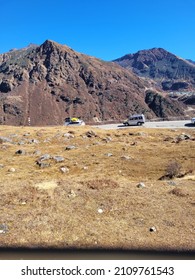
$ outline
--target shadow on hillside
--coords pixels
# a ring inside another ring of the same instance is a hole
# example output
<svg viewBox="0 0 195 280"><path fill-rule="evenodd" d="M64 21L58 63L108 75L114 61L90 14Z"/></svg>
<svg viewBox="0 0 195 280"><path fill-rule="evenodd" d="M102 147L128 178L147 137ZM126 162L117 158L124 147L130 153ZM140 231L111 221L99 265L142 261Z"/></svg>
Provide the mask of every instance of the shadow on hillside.
<svg viewBox="0 0 195 280"><path fill-rule="evenodd" d="M18 259L27 260L90 260L150 260L195 260L195 251L165 251L143 250L124 250L100 249L96 250L92 249L25 249L27 248L21 249L14 249L0 248L0 260L20 260Z"/></svg>

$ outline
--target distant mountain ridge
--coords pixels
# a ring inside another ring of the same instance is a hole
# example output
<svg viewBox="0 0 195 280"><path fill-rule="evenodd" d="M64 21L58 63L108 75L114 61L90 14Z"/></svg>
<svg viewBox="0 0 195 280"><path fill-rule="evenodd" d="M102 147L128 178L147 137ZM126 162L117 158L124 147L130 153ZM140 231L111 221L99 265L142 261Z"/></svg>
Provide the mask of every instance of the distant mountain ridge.
<svg viewBox="0 0 195 280"><path fill-rule="evenodd" d="M145 78L149 78L156 81L157 85L164 90L171 90L188 89L195 88L195 64L191 61L183 59L167 51L162 48L151 48L153 49L139 51L133 54L128 54L118 59L114 60L114 62L125 68L133 71L137 75Z"/></svg>
<svg viewBox="0 0 195 280"><path fill-rule="evenodd" d="M19 58L20 56L24 56L24 55L29 53L30 52L34 49L38 47L38 45L36 44L30 43L28 46L23 48L19 49L14 48L5 53L1 54L0 55L0 66L3 62L4 63L8 60L12 59L12 60L16 59L15 60Z"/></svg>
<svg viewBox="0 0 195 280"><path fill-rule="evenodd" d="M0 124L27 125L29 116L31 120L31 125L52 125L63 124L64 118L68 116L80 116L86 121L92 121L94 117L102 121L109 120L117 120L126 118L128 114L139 113L144 113L147 118L178 116L185 116L186 105L170 98L153 88L153 82L139 77L130 70L125 69L113 62L106 62L90 56L79 53L68 47L47 39L42 45L38 46L33 45L19 50L13 50L7 53L0 55Z"/></svg>

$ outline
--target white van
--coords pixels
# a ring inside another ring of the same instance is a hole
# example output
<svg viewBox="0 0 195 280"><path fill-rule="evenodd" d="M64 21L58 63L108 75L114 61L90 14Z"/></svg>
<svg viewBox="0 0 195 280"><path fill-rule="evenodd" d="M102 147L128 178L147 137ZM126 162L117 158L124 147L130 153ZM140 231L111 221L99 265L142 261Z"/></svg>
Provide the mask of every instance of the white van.
<svg viewBox="0 0 195 280"><path fill-rule="evenodd" d="M195 118L194 116L191 120L191 123L195 125Z"/></svg>
<svg viewBox="0 0 195 280"><path fill-rule="evenodd" d="M126 125L130 125L128 126L133 125L137 125L139 126L144 124L145 122L145 116L142 114L139 114L130 116L129 117L123 124Z"/></svg>

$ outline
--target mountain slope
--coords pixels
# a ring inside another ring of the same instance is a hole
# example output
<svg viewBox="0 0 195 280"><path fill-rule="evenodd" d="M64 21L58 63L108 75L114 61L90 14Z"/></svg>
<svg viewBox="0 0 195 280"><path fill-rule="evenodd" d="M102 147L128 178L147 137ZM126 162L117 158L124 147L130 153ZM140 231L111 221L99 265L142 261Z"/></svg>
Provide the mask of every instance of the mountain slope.
<svg viewBox="0 0 195 280"><path fill-rule="evenodd" d="M164 90L178 90L195 88L195 65L191 62L187 60L180 58L173 54L161 48L154 48L147 50L143 50L133 54L128 54L122 57L113 61L125 68L133 70L133 72L142 77L149 78L155 80L160 87Z"/></svg>
<svg viewBox="0 0 195 280"><path fill-rule="evenodd" d="M146 90L151 86L148 82L138 77L130 71L119 66L112 62L105 62L89 56L76 52L68 47L49 40L47 40L40 46L33 46L20 50L14 50L0 56L0 123L3 124L27 125L29 116L31 121L31 125L49 125L63 124L64 117L71 116L81 116L86 121L91 121L94 116L102 120L118 120L132 113L145 113L148 118L158 116L150 105L149 107L145 100ZM170 101L173 105L166 116L171 115L183 115L183 108L178 102ZM161 105L166 107L166 101Z"/></svg>

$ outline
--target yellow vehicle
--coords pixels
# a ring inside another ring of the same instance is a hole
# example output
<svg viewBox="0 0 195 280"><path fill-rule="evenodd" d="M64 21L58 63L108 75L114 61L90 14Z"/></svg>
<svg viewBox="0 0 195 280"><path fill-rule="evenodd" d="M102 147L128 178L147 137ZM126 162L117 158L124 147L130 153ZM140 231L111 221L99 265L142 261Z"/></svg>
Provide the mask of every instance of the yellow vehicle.
<svg viewBox="0 0 195 280"><path fill-rule="evenodd" d="M79 118L75 117L71 118L69 117L65 119L65 124L63 124L67 126L70 125L76 125L80 126L81 125L85 125L85 122Z"/></svg>
<svg viewBox="0 0 195 280"><path fill-rule="evenodd" d="M71 118L71 122L78 122L79 120L79 118Z"/></svg>

